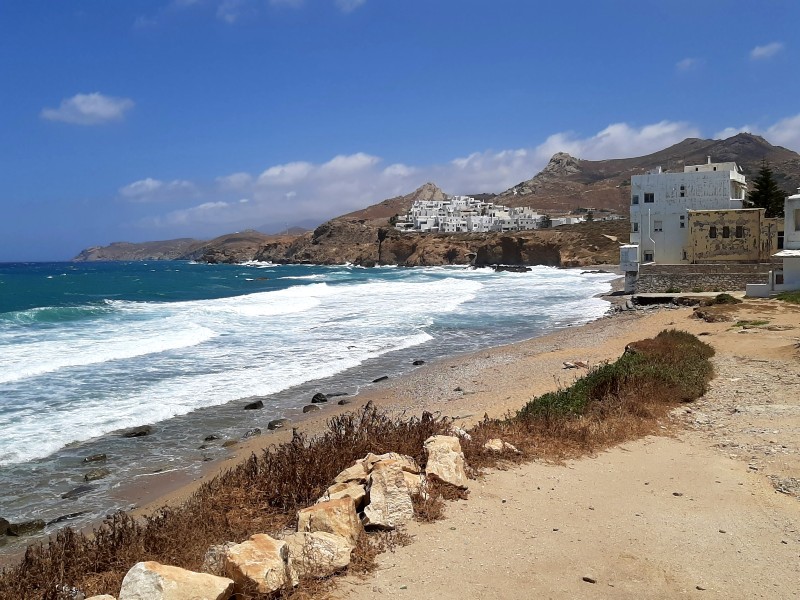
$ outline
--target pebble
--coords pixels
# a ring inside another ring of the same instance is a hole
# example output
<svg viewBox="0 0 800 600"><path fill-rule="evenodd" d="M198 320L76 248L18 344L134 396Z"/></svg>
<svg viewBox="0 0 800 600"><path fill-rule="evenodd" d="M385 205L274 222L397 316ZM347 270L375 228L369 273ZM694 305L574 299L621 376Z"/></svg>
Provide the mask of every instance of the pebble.
<svg viewBox="0 0 800 600"><path fill-rule="evenodd" d="M681 492L673 492L672 495L678 497L684 496L683 495L683 493Z"/></svg>
<svg viewBox="0 0 800 600"><path fill-rule="evenodd" d="M582 577L582 581L589 583L594 584L597 582L596 578L590 575L585 575Z"/></svg>

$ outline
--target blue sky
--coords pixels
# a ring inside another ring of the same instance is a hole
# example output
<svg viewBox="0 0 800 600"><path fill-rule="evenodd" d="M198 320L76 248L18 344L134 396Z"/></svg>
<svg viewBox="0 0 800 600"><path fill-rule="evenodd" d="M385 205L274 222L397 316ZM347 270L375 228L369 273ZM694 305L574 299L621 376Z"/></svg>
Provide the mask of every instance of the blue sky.
<svg viewBox="0 0 800 600"><path fill-rule="evenodd" d="M0 7L0 261L68 259L84 247L112 242L210 236L252 227L323 220L411 190L431 179L450 193L498 192L537 173L557 150L590 160L649 153L688 137L726 137L743 129L764 135L768 140L800 152L799 3L794 0L725 1L574 0L569 3L511 0L4 0Z"/></svg>

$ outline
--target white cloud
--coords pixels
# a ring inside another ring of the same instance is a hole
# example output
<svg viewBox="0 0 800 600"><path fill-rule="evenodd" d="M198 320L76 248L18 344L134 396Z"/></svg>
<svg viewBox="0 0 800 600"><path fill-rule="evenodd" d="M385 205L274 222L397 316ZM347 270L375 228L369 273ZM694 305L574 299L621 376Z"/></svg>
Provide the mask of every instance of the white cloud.
<svg viewBox="0 0 800 600"><path fill-rule="evenodd" d="M374 166L381 160L377 157L362 153L357 153L350 155L338 155L320 167L321 171L328 173L349 174Z"/></svg>
<svg viewBox="0 0 800 600"><path fill-rule="evenodd" d="M771 125L765 127L761 127L757 125L745 125L738 127L728 127L716 133L714 137L720 139L724 139L742 132L747 132L764 137L772 144L783 146L796 151L800 151L800 112L799 114L782 119Z"/></svg>
<svg viewBox="0 0 800 600"><path fill-rule="evenodd" d="M351 12L356 9L365 4L367 0L335 0L335 4L341 11L346 13Z"/></svg>
<svg viewBox="0 0 800 600"><path fill-rule="evenodd" d="M691 71L699 67L703 63L700 59L688 57L677 62L675 66L679 72L686 72Z"/></svg>
<svg viewBox="0 0 800 600"><path fill-rule="evenodd" d="M192 182L178 179L166 182L148 177L144 179L136 181L119 189L119 194L123 197L132 201L141 202L148 202L168 200L179 198L196 193L197 189Z"/></svg>
<svg viewBox="0 0 800 600"><path fill-rule="evenodd" d="M43 119L81 125L93 125L122 120L126 112L134 107L134 101L128 98L106 96L96 92L88 94L77 94L70 98L63 99L58 108L44 108L40 114Z"/></svg>
<svg viewBox="0 0 800 600"><path fill-rule="evenodd" d="M552 134L545 142L536 148L538 155L548 157L557 152L567 152L576 157L593 160L645 155L667 147L689 137L699 137L699 130L685 122L663 121L637 128L624 123L617 123L610 125L596 134L587 138L576 138L571 132Z"/></svg>
<svg viewBox="0 0 800 600"><path fill-rule="evenodd" d="M291 185L306 179L313 169L313 165L307 162L299 161L280 165L276 165L265 170L258 178L258 183L264 185Z"/></svg>
<svg viewBox="0 0 800 600"><path fill-rule="evenodd" d="M163 228L173 227L172 235L199 235L206 232L213 234L267 224L294 223L310 219L321 222L332 217L362 208L385 199L409 193L427 181L433 181L448 193L459 194L502 191L537 174L556 152L567 152L578 158L596 160L647 155L690 137L701 137L700 130L685 122L663 121L640 126L623 123L612 124L593 134L581 136L573 132L554 133L537 146L476 152L438 164L412 165L397 162L386 165L379 157L364 153L337 156L322 162L297 161L270 166L257 176L242 172L220 177L205 184L195 184L190 205L150 220ZM774 143L800 150L800 114L781 120L762 130L753 127L729 128L717 134L736 134L743 128L761 134ZM143 179L137 187L144 197L168 198L167 183ZM149 190L160 183L163 188Z"/></svg>
<svg viewBox="0 0 800 600"><path fill-rule="evenodd" d="M757 46L752 49L750 53L750 58L753 60L758 60L769 59L784 49L784 44L781 42L773 42L762 46Z"/></svg>
<svg viewBox="0 0 800 600"><path fill-rule="evenodd" d="M214 180L222 190L239 190L248 189L253 182L253 178L249 173L243 172L238 172L230 175L218 177Z"/></svg>

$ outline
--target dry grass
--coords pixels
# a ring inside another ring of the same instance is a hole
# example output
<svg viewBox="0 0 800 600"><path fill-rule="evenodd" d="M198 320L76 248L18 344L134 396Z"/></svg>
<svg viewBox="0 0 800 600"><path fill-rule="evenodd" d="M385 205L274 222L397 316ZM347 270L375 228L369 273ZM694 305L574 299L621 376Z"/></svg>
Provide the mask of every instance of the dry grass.
<svg viewBox="0 0 800 600"><path fill-rule="evenodd" d="M339 472L368 453L398 452L413 457L422 468L427 463L422 444L429 436L446 433L451 423L424 412L421 418L393 419L368 404L362 411L331 418L324 434L310 440L300 435L290 442L271 448L203 485L181 508L165 508L140 520L122 512L109 517L89 537L68 527L58 532L47 545L31 545L20 564L0 573L0 598L19 600L65 600L72 597L64 588L74 586L89 596L104 593L116 594L126 572L137 562L147 559L198 571L208 547L228 541L241 541L256 533L276 533L294 525L297 510L315 502ZM630 345L617 361L599 366L569 387L533 399L515 414L503 419L483 419L461 443L468 464L475 470L536 458L557 461L585 454L658 431L659 422L675 406L702 396L713 373L708 360L714 351L692 335L672 330ZM402 532L366 535L355 550L349 572L363 573L375 568L375 556L409 540ZM414 496L416 518L424 522L442 518L446 501L464 498L466 493L451 486L430 481L426 497ZM279 596L296 600L324 596L328 579L309 581L299 589L282 591ZM491 438L500 438L518 447L520 454L491 452L482 445ZM237 600L261 598L258 594L244 592Z"/></svg>

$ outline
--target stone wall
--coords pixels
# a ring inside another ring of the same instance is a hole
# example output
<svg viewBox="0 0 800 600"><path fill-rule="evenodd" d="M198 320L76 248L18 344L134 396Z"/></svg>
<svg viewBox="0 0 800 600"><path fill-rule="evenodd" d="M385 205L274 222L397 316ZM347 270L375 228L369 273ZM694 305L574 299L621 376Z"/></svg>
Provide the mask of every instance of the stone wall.
<svg viewBox="0 0 800 600"><path fill-rule="evenodd" d="M744 291L747 283L768 283L768 271L774 266L769 263L760 263L756 264L712 264L690 265L641 265L635 288L635 293L654 293L672 291L688 292L695 291Z"/></svg>

